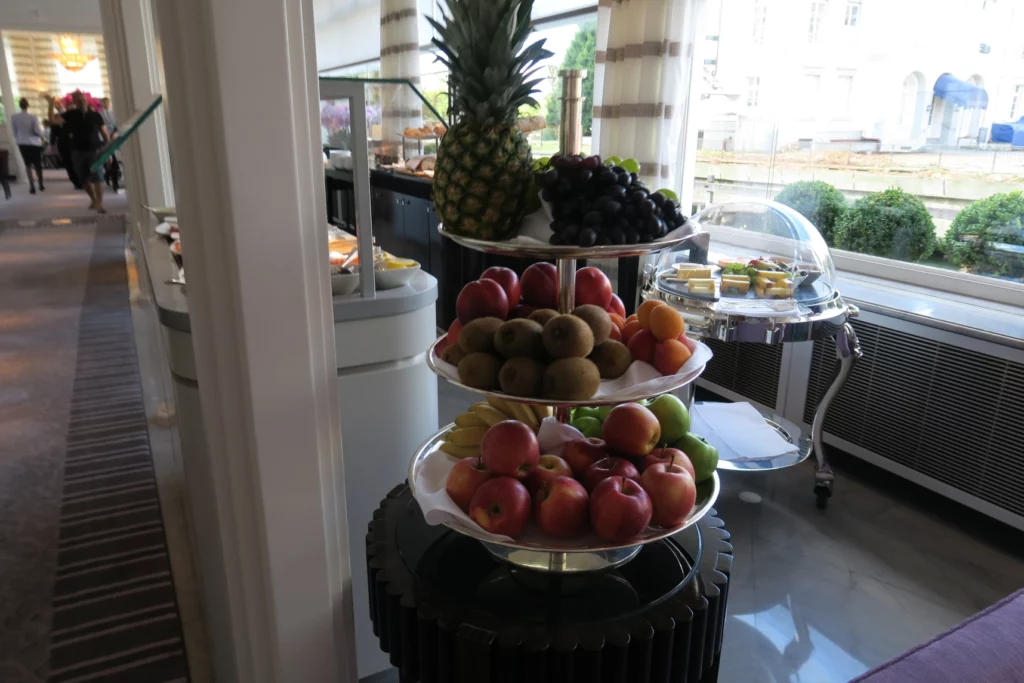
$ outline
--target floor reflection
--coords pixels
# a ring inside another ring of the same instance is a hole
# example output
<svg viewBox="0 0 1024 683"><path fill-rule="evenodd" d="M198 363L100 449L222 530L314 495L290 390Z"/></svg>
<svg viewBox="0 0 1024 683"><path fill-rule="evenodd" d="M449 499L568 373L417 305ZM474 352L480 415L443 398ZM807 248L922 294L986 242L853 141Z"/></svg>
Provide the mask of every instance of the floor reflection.
<svg viewBox="0 0 1024 683"><path fill-rule="evenodd" d="M1024 585L1024 562L854 479L842 475L829 511L816 511L811 491L813 471L809 464L781 472L752 474L726 473L717 509L731 534L736 552L719 683L826 683L846 681L953 626ZM739 499L740 491L756 491L763 500L752 505Z"/></svg>

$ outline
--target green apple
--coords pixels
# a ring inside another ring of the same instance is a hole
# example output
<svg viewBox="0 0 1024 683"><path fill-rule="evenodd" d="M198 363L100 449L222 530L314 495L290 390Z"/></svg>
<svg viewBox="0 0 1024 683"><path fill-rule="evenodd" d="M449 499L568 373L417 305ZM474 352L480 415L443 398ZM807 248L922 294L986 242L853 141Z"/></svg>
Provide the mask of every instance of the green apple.
<svg viewBox="0 0 1024 683"><path fill-rule="evenodd" d="M612 409L616 406L613 405L604 405L593 409L597 411L597 418L603 423Z"/></svg>
<svg viewBox="0 0 1024 683"><path fill-rule="evenodd" d="M600 414L599 408L595 407L579 407L574 410L572 417L572 421L582 418L593 418L603 422L603 418Z"/></svg>
<svg viewBox="0 0 1024 683"><path fill-rule="evenodd" d="M684 452L690 460L694 468L695 481L699 483L711 477L717 467L719 457L717 449L708 442L704 437L689 432L682 438L672 444L672 446Z"/></svg>
<svg viewBox="0 0 1024 683"><path fill-rule="evenodd" d="M677 397L671 394L665 394L652 400L647 406L656 416L661 426L661 442L666 443L672 443L683 438L689 430L690 424L690 417L685 403Z"/></svg>
<svg viewBox="0 0 1024 683"><path fill-rule="evenodd" d="M619 165L627 171L633 173L640 173L640 166L639 162L635 159L631 158L626 159L621 161Z"/></svg>
<svg viewBox="0 0 1024 683"><path fill-rule="evenodd" d="M575 428L579 430L585 438L601 438L602 430L602 422L594 417L580 417L570 423Z"/></svg>

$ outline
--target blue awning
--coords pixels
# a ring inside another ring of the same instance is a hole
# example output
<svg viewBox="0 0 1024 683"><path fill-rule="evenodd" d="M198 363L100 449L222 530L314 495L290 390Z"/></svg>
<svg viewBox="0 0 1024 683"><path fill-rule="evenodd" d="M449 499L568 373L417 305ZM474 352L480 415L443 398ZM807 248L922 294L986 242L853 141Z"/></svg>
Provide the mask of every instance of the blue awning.
<svg viewBox="0 0 1024 683"><path fill-rule="evenodd" d="M933 91L936 97L949 101L966 108L975 108L986 109L988 104L988 96L986 90L969 82L960 80L946 72L936 80Z"/></svg>

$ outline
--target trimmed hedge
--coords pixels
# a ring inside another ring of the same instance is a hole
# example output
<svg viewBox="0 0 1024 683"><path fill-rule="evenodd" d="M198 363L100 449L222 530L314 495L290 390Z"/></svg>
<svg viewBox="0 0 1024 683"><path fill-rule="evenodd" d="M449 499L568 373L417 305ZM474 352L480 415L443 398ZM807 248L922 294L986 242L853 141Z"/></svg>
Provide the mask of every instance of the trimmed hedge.
<svg viewBox="0 0 1024 683"><path fill-rule="evenodd" d="M996 249L993 243L1024 246L1024 191L1015 191L1008 193L1002 193L972 202L957 214L944 238L943 246L947 259L961 269L985 275L1024 278L1024 255L1007 249Z"/></svg>
<svg viewBox="0 0 1024 683"><path fill-rule="evenodd" d="M774 200L794 209L808 219L819 231L829 246L835 245L835 231L837 219L847 210L848 203L844 195L832 185L823 181L798 181L787 186Z"/></svg>
<svg viewBox="0 0 1024 683"><path fill-rule="evenodd" d="M880 192L871 193L855 202L838 220L836 226L836 246L845 250L906 261L918 261L931 256L935 250L937 242L934 223L924 204L917 197L895 187Z"/></svg>

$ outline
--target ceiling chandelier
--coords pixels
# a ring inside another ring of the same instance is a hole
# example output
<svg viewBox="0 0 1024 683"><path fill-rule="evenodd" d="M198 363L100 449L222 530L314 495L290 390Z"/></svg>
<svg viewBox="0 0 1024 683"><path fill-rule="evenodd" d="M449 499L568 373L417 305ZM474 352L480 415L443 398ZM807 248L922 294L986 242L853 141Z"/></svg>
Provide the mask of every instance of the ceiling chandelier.
<svg viewBox="0 0 1024 683"><path fill-rule="evenodd" d="M97 55L87 54L82 51L82 43L80 38L65 33L58 38L60 53L54 53L50 55L69 71L76 72L84 69L94 58L95 60Z"/></svg>

